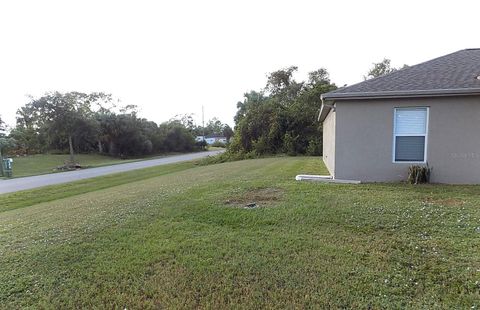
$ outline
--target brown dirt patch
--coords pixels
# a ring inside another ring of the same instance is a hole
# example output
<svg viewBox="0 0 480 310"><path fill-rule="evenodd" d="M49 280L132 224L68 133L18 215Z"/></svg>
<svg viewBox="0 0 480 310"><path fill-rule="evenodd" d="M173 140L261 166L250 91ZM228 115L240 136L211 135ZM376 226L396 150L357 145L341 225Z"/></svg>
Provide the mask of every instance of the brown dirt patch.
<svg viewBox="0 0 480 310"><path fill-rule="evenodd" d="M451 198L443 199L439 199L431 197L427 197L425 200L425 203L447 206L461 206L466 203L465 202L465 201L459 199Z"/></svg>
<svg viewBox="0 0 480 310"><path fill-rule="evenodd" d="M257 188L245 192L240 194L233 195L228 199L225 202L226 205L237 207L253 207L272 206L283 198L284 190L279 188ZM257 206L253 206L254 203Z"/></svg>

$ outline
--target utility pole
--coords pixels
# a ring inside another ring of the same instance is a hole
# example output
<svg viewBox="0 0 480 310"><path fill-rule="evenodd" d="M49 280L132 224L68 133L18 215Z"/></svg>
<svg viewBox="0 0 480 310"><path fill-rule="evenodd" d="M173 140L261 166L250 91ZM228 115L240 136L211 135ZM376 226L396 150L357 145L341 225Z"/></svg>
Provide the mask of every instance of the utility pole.
<svg viewBox="0 0 480 310"><path fill-rule="evenodd" d="M0 148L0 176L3 176L1 177L5 176L3 162L3 156L1 150L1 145Z"/></svg>
<svg viewBox="0 0 480 310"><path fill-rule="evenodd" d="M202 127L203 135L202 133L203 141L205 141L205 132L204 117L204 107L202 104Z"/></svg>

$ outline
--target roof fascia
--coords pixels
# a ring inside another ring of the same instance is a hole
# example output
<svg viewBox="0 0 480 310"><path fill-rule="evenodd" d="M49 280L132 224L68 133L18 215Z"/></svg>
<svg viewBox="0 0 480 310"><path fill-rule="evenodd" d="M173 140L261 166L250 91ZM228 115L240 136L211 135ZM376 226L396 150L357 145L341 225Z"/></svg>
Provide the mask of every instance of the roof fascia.
<svg viewBox="0 0 480 310"><path fill-rule="evenodd" d="M334 105L334 101L325 102L322 97L322 105L319 113L318 120L318 121L323 123L324 119L325 120L329 113L333 108L333 110L335 109Z"/></svg>
<svg viewBox="0 0 480 310"><path fill-rule="evenodd" d="M396 91L376 92L334 93L330 94L326 93L321 96L322 102L325 100L334 100L369 99L373 99L400 98L423 97L430 97L453 96L463 96L480 95L480 88L476 88L472 89L450 89L428 90L406 91Z"/></svg>

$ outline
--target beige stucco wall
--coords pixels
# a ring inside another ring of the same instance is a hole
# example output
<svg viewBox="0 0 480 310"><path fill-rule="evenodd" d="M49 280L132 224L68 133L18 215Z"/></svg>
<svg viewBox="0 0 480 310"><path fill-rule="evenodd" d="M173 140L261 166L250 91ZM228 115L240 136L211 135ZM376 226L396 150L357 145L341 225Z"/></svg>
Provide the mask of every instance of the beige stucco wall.
<svg viewBox="0 0 480 310"><path fill-rule="evenodd" d="M330 173L330 175L335 176L335 138L336 118L336 114L332 108L323 123L323 160L327 168Z"/></svg>
<svg viewBox="0 0 480 310"><path fill-rule="evenodd" d="M437 183L480 183L480 97L458 97L374 100L364 101L342 101L336 103L336 128L334 136L335 156L334 163L336 179L351 179L365 181L399 181L406 180L409 163L392 163L393 141L393 120L395 107L429 107L429 116L427 150L427 161L432 170L431 181ZM328 145L333 142L323 142Z"/></svg>

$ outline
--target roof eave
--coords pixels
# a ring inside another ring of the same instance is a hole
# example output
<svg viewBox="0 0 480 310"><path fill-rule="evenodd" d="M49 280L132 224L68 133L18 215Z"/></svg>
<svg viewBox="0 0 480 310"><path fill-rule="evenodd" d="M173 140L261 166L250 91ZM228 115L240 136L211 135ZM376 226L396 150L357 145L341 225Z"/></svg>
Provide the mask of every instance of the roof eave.
<svg viewBox="0 0 480 310"><path fill-rule="evenodd" d="M326 103L323 98L324 97L321 97L322 103L318 118L318 121L322 123L325 120L329 113L331 109L334 109L334 104L333 100L331 103Z"/></svg>
<svg viewBox="0 0 480 310"><path fill-rule="evenodd" d="M340 93L330 93L323 94L321 98L328 101L335 100L351 100L355 99L359 100L366 99L392 99L396 98L429 97L456 96L463 96L480 95L480 88L472 88L468 89L449 89L427 90L403 91L395 91L373 92L362 92Z"/></svg>

